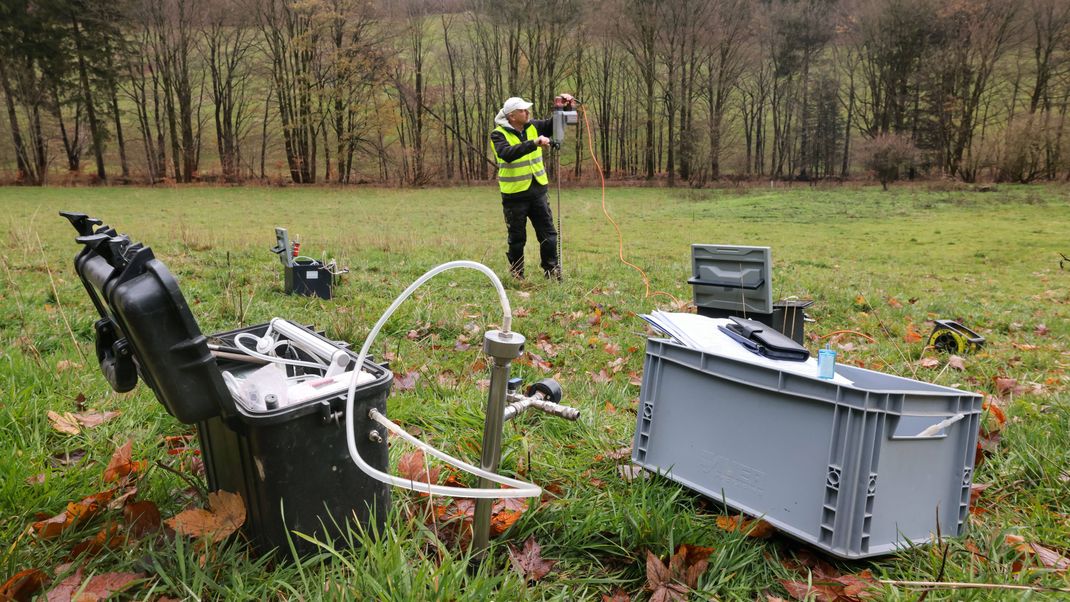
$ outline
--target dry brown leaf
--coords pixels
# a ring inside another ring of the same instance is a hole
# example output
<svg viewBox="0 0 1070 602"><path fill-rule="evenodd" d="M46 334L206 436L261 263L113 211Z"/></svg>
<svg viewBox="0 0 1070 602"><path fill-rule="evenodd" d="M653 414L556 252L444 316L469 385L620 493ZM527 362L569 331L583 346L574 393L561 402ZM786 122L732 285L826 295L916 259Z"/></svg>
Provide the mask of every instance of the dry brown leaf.
<svg viewBox="0 0 1070 602"><path fill-rule="evenodd" d="M63 372L71 369L75 369L83 367L79 363L68 360L61 360L57 362L56 369L57 372Z"/></svg>
<svg viewBox="0 0 1070 602"><path fill-rule="evenodd" d="M123 507L123 516L127 526L127 533L134 538L140 538L161 528L161 517L158 507L153 501L136 501Z"/></svg>
<svg viewBox="0 0 1070 602"><path fill-rule="evenodd" d="M83 449L76 449L69 452L58 452L51 455L49 459L49 463L56 468L61 468L70 466L79 463L88 453Z"/></svg>
<svg viewBox="0 0 1070 602"><path fill-rule="evenodd" d="M437 466L429 469L426 460L425 456L422 450L415 450L404 454L399 458L398 467L398 475L404 478L419 482L430 483L437 483L442 468Z"/></svg>
<svg viewBox="0 0 1070 602"><path fill-rule="evenodd" d="M245 505L240 495L224 491L217 491L208 494L210 510L200 509L192 509L184 511L172 518L165 521L167 525L180 534L195 538L204 537L213 542L220 541L228 537L236 531L245 523L246 511Z"/></svg>
<svg viewBox="0 0 1070 602"><path fill-rule="evenodd" d="M957 355L953 355L948 358L948 366L954 369L962 371L966 369L965 364L965 359Z"/></svg>
<svg viewBox="0 0 1070 602"><path fill-rule="evenodd" d="M72 602L95 602L106 599L115 593L125 590L138 581L145 578L145 573L123 573L106 573L94 576L89 581L73 599ZM49 602L53 602L50 596Z"/></svg>
<svg viewBox="0 0 1070 602"><path fill-rule="evenodd" d="M509 545L509 553L512 565L528 582L537 582L547 575L557 562L553 560L546 560L541 557L541 547L535 540L533 535L525 541L522 551Z"/></svg>
<svg viewBox="0 0 1070 602"><path fill-rule="evenodd" d="M42 484L47 481L47 473L40 473L30 476L25 479L25 482L29 485L33 486Z"/></svg>
<svg viewBox="0 0 1070 602"><path fill-rule="evenodd" d="M52 517L32 523L31 530L39 537L43 539L51 539L57 537L68 529L83 523L98 514L113 497L116 490L107 490L87 497L77 502L69 502L64 511Z"/></svg>
<svg viewBox="0 0 1070 602"><path fill-rule="evenodd" d="M417 381L419 380L420 374L414 370L403 374L395 372L394 390L398 392L410 391L415 389Z"/></svg>
<svg viewBox="0 0 1070 602"><path fill-rule="evenodd" d="M11 600L17 602L29 602L49 579L44 572L37 569L27 569L18 572L0 586L0 600L6 601Z"/></svg>
<svg viewBox="0 0 1070 602"><path fill-rule="evenodd" d="M1049 333L1049 329L1045 324L1041 323L1036 326L1034 330L1035 334L1039 336L1045 336Z"/></svg>
<svg viewBox="0 0 1070 602"><path fill-rule="evenodd" d="M888 304L890 307L898 309L903 307L903 304L894 297L890 297L888 300Z"/></svg>
<svg viewBox="0 0 1070 602"><path fill-rule="evenodd" d="M916 329L913 323L908 323L907 327L907 331L904 337L904 341L911 344L916 343L921 341L923 337Z"/></svg>
<svg viewBox="0 0 1070 602"><path fill-rule="evenodd" d="M49 410L47 416L51 423L52 428L59 432L71 435L79 435L80 429L77 420L71 412L66 412L62 414Z"/></svg>
<svg viewBox="0 0 1070 602"><path fill-rule="evenodd" d="M708 566L709 548L700 548L698 553L689 550L690 546L682 544L672 556L667 567L660 559L647 551L647 580L645 588L652 592L651 601L685 601L690 591L697 585L697 581Z"/></svg>
<svg viewBox="0 0 1070 602"><path fill-rule="evenodd" d="M94 428L118 416L122 413L118 411L111 411L99 412L91 411L89 412L67 413L71 416L79 423L86 428Z"/></svg>
<svg viewBox="0 0 1070 602"><path fill-rule="evenodd" d="M73 559L84 554L95 556L106 550L113 550L118 549L126 542L126 538L119 533L119 526L115 523L109 522L96 534L92 538L79 542L73 546L67 559Z"/></svg>
<svg viewBox="0 0 1070 602"><path fill-rule="evenodd" d="M620 588L618 588L610 594L602 594L602 602L631 602L632 598L627 592Z"/></svg>
<svg viewBox="0 0 1070 602"><path fill-rule="evenodd" d="M611 378L605 369L601 369L597 374L587 373L593 382L600 384L604 384L610 382Z"/></svg>
<svg viewBox="0 0 1070 602"><path fill-rule="evenodd" d="M917 363L919 367L929 369L933 369L938 368L940 364L939 360L933 357L926 357L926 358L919 359Z"/></svg>
<svg viewBox="0 0 1070 602"><path fill-rule="evenodd" d="M103 475L104 482L115 482L129 475L143 470L147 465L147 461L133 461L131 457L132 455L132 439L128 439L126 443L116 449Z"/></svg>
<svg viewBox="0 0 1070 602"><path fill-rule="evenodd" d="M718 527L728 532L741 532L746 536L752 538L767 538L776 533L776 528L766 521L758 519L751 519L740 516L717 516L716 523Z"/></svg>

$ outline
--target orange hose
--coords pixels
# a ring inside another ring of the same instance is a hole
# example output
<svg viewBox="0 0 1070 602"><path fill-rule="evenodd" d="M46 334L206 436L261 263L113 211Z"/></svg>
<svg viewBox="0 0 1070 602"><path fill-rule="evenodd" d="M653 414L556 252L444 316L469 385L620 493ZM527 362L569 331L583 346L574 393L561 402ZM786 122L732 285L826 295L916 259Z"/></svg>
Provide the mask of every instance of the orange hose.
<svg viewBox="0 0 1070 602"><path fill-rule="evenodd" d="M618 255L621 262L637 271L643 280L645 291L644 298L659 295L667 296L677 304L681 304L679 300L669 293L662 291L656 291L652 293L648 276L643 269L627 260L624 255L624 240L623 235L617 223L609 213L606 206L606 187L603 169L595 154L593 146L593 136L590 124L584 106L579 104L580 113L583 117L585 126L588 136L588 144L589 154L599 174L601 185L601 207L604 214L616 231L618 238Z"/></svg>

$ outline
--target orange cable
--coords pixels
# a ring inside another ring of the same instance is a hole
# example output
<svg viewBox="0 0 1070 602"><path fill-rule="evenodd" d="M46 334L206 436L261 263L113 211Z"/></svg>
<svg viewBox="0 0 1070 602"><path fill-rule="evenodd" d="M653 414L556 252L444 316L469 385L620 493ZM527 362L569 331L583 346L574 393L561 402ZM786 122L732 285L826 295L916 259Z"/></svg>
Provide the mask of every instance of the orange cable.
<svg viewBox="0 0 1070 602"><path fill-rule="evenodd" d="M623 248L624 244L623 235L617 223L608 212L606 205L606 187L603 169L595 154L593 146L593 136L584 105L580 104L579 108L584 120L586 130L588 134L588 147L590 156L600 176L601 188L601 207L604 214L613 226L618 236L618 255L621 262L639 272L643 281L645 289L645 299L655 295L665 295L672 299L675 303L680 304L679 300L669 293L661 291L655 291L651 293L649 278L643 269L625 259Z"/></svg>

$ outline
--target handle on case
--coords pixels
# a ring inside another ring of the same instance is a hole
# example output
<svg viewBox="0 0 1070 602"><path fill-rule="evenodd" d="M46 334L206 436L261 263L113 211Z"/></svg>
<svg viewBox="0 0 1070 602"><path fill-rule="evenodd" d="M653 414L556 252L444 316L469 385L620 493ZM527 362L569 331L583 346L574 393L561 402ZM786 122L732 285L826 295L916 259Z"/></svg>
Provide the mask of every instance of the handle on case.
<svg viewBox="0 0 1070 602"><path fill-rule="evenodd" d="M742 282L738 280L705 280L698 278L689 278L688 283L692 285L698 285L715 286L727 288L736 288L750 290L756 290L763 286L765 282L764 278L759 279L758 281L752 284Z"/></svg>

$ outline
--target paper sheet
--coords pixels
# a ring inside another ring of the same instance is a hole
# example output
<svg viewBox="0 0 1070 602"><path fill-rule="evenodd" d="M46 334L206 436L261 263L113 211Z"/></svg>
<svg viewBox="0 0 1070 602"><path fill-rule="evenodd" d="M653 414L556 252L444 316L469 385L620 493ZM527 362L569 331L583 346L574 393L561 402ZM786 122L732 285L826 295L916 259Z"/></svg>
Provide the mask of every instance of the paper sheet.
<svg viewBox="0 0 1070 602"><path fill-rule="evenodd" d="M650 314L641 316L656 329L667 334L682 345L708 353L817 379L818 372L817 357L811 357L804 362L800 362L770 359L750 352L730 337L719 330L718 326L724 326L732 323L730 319L712 318L696 314L654 311ZM837 372L834 378L827 381L838 384L851 385L851 381Z"/></svg>

